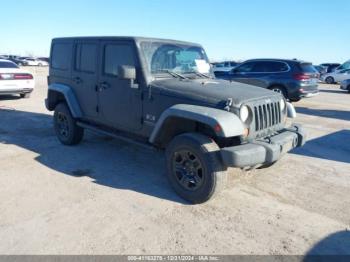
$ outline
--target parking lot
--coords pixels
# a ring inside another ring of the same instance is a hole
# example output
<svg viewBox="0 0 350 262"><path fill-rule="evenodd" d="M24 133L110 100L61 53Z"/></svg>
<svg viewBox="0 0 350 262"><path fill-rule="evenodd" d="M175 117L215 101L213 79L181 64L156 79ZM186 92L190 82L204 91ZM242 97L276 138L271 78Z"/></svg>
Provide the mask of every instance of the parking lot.
<svg viewBox="0 0 350 262"><path fill-rule="evenodd" d="M298 114L296 122L303 124L308 133L309 140L305 146L290 153L271 168L244 172L232 169L228 189L218 197L204 205L190 205L182 201L171 188L166 178L162 152L154 152L110 138L89 133L80 146L66 147L59 143L53 131L51 113L46 110L44 104L47 88L47 68L32 68L37 82L36 89L30 99L22 99L12 96L5 96L0 98L0 253L5 254L212 254L301 254L325 252L350 254L350 105L350 95L340 90L338 85L320 85L320 94L316 97L303 100L295 104Z"/></svg>

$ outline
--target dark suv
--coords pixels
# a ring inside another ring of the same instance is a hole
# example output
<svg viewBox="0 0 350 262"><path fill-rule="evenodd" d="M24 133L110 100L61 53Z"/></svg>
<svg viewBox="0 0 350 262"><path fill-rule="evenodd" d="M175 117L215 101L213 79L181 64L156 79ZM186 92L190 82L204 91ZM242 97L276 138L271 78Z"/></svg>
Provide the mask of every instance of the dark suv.
<svg viewBox="0 0 350 262"><path fill-rule="evenodd" d="M202 203L225 186L228 167L247 169L259 167L267 167L278 161L283 154L305 143L305 136L300 126L287 124L287 116L295 117L294 107L283 98L280 94L244 84L214 79L206 53L199 44L169 40L128 37L84 37L80 38L61 38L52 40L50 65L48 96L46 100L46 108L54 112L54 127L58 138L64 145L74 145L82 140L86 128L131 142L166 151L167 175L176 192L185 199L193 203Z"/></svg>
<svg viewBox="0 0 350 262"><path fill-rule="evenodd" d="M318 81L319 75L318 73L311 63L295 60L267 59L252 59L244 62L226 74L217 77L222 79L244 83L269 89L284 95L284 97L294 102L298 101L304 97L310 97L318 94Z"/></svg>

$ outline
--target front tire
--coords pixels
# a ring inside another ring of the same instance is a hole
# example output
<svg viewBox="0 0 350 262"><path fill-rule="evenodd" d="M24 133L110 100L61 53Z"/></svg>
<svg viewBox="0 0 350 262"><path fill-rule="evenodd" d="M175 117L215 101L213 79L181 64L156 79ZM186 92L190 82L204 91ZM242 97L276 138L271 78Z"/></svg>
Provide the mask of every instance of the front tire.
<svg viewBox="0 0 350 262"><path fill-rule="evenodd" d="M335 82L334 78L330 76L326 78L325 81L327 84L334 84Z"/></svg>
<svg viewBox="0 0 350 262"><path fill-rule="evenodd" d="M191 203L196 204L205 202L215 195L216 195L224 189L226 185L227 177L226 169L223 165L218 154L220 149L216 143L209 137L196 133L187 133L177 136L171 141L166 150L167 172L168 178L172 186L179 196Z"/></svg>
<svg viewBox="0 0 350 262"><path fill-rule="evenodd" d="M65 145L74 145L80 143L83 137L84 133L84 129L80 127L76 124L76 120L73 118L69 109L65 103L61 103L56 106L54 113L54 126L55 132L60 142Z"/></svg>

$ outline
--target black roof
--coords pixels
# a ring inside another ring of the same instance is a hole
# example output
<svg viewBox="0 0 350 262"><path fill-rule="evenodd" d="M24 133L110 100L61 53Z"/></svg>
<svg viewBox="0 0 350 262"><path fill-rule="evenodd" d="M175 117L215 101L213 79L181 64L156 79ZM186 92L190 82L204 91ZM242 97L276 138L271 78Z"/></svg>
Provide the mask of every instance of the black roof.
<svg viewBox="0 0 350 262"><path fill-rule="evenodd" d="M144 37L123 36L80 36L78 37L59 37L52 39L52 41L69 40L126 40L138 42L146 41L155 42L162 42L187 45L202 46L198 44L190 42L182 41L167 39L156 38Z"/></svg>

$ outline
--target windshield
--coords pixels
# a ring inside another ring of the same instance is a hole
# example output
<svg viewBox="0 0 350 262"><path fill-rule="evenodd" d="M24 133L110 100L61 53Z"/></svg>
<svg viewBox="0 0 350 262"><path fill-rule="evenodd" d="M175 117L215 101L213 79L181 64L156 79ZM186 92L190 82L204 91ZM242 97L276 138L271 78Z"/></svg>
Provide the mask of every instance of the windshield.
<svg viewBox="0 0 350 262"><path fill-rule="evenodd" d="M191 73L210 74L210 66L205 51L201 47L169 43L149 42L141 42L141 49L144 56L149 70L151 74L155 75L163 73L169 73L184 74Z"/></svg>

